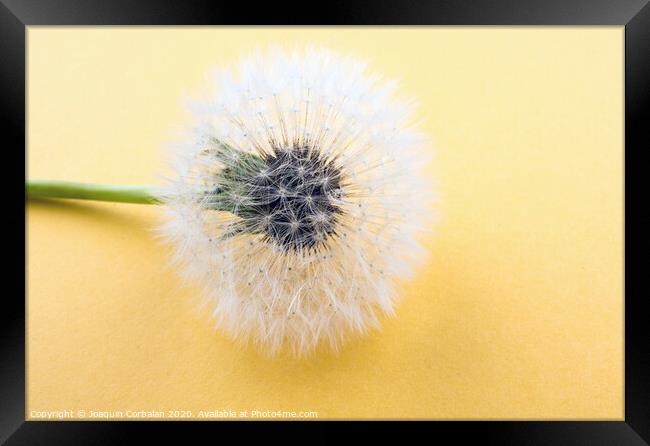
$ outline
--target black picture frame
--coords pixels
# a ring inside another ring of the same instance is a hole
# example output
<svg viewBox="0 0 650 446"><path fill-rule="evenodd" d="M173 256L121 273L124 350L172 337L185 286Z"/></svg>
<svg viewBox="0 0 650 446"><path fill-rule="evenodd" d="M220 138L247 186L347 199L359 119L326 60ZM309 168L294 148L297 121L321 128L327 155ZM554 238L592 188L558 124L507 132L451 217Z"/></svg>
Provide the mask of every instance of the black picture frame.
<svg viewBox="0 0 650 446"><path fill-rule="evenodd" d="M621 255L637 258L646 242L637 243L633 235L648 219L634 218L634 206L626 206L634 192L642 188L641 161L633 160L650 147L646 128L650 122L648 111L650 100L650 7L647 0L512 0L382 1L344 0L327 2L314 7L284 7L276 2L254 5L238 2L147 0L0 0L0 121L5 173L17 175L10 194L16 201L5 200L4 222L16 225L11 234L25 234L25 221L19 222L19 192L24 176L7 157L15 153L18 166L25 149L25 73L26 27L32 25L224 25L282 24L367 25L615 25L625 26L625 245ZM625 416L623 421L546 421L442 422L426 423L433 435L453 435L456 444L464 439L480 439L482 443L505 445L641 445L650 443L650 337L645 309L639 270L643 264L625 261ZM0 340L0 441L9 444L91 444L123 442L138 432L155 428L214 429L215 423L38 422L25 420L25 303L17 292L5 285L0 313L2 332ZM7 277L20 277L20 264L6 253L5 258ZM217 423L220 428L226 424L244 432L248 423ZM4 241L18 241L19 237L12 235ZM275 429L279 423L262 423ZM322 431L323 423L311 423Z"/></svg>

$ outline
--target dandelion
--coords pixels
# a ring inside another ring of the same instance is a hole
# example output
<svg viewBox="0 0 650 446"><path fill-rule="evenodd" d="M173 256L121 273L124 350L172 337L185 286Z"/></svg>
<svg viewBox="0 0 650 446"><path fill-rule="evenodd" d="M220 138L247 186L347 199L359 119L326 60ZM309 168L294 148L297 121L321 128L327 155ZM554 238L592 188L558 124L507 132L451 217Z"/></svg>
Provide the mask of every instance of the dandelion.
<svg viewBox="0 0 650 446"><path fill-rule="evenodd" d="M237 73L224 71L215 75L216 93L191 105L196 119L185 142L173 145L175 177L163 188L151 193L148 189L129 188L116 192L127 197L124 201L162 203L167 219L158 232L174 246L174 259L187 278L201 285L218 327L237 339L254 342L272 354L285 348L302 355L324 342L336 350L348 336L379 326L380 314L393 315L397 297L395 280L409 275L425 253L417 240L431 223L432 184L424 170L427 162L424 137L413 128L411 104L394 98L395 84L367 74L364 63L320 49L289 53L277 51L242 59ZM74 198L115 199L115 189L89 186L90 192L78 187L52 189L52 182L28 184L31 194Z"/></svg>

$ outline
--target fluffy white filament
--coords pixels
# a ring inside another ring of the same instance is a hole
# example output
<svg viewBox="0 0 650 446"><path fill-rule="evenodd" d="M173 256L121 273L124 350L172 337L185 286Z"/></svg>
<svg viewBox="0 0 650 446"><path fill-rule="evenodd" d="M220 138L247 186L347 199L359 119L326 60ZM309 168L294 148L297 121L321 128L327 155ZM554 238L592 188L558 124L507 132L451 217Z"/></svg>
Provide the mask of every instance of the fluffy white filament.
<svg viewBox="0 0 650 446"><path fill-rule="evenodd" d="M237 74L225 71L215 75L216 92L192 106L197 121L188 142L174 145L176 177L164 193L168 219L161 231L175 246L175 257L190 280L201 284L218 326L235 338L255 342L272 354L286 347L298 355L310 351L323 341L336 349L347 336L378 326L380 313L393 314L396 295L394 278L408 275L424 253L417 240L431 222L432 183L425 172L427 165L423 136L412 129L410 105L392 98L395 85L366 74L364 63L320 49L289 53L279 50L241 60Z"/></svg>

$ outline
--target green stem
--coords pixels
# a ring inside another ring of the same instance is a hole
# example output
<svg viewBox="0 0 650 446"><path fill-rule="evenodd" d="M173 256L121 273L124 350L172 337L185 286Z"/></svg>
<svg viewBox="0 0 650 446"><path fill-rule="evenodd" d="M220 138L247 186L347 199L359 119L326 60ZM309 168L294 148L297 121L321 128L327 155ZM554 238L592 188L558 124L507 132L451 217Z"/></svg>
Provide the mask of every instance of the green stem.
<svg viewBox="0 0 650 446"><path fill-rule="evenodd" d="M51 180L31 180L26 182L26 198L34 198L38 197L91 200L131 203L150 204L159 204L160 201L153 192L151 187L143 186L103 185Z"/></svg>

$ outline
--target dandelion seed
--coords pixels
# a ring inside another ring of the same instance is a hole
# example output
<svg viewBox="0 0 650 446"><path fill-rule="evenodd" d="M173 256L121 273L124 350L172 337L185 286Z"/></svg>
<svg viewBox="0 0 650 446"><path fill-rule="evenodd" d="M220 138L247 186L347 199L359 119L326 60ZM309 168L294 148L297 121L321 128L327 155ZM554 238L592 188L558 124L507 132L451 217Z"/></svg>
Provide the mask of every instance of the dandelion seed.
<svg viewBox="0 0 650 446"><path fill-rule="evenodd" d="M297 54L274 53L241 63L240 88L256 99L253 106L237 99L237 91L222 91L213 101L225 99L208 113L197 116L197 129L204 133L202 139L211 141L209 151L222 166L217 173L198 162L197 155L206 149L180 144L176 152L180 161L179 173L189 168L195 176L173 183L166 202L170 218L163 231L178 248L178 258L189 272L209 286L220 326L236 338L253 340L272 352L286 347L301 355L324 341L336 349L346 334L364 331L385 308L393 309L392 280L417 263L419 251L416 236L429 222L431 185L421 168L424 163L423 137L409 127L409 107L383 93L386 89L364 74L363 63L322 50L312 50ZM211 199L199 202L190 193L198 182L210 183ZM230 231L212 232L215 222L237 229L235 236L223 236ZM226 281L212 272L224 268L233 271ZM206 234L218 242L205 247L199 234ZM212 254L221 250L232 253L227 260ZM336 296L338 311L333 312L330 296ZM198 253L197 260L187 258L187 251ZM372 137L393 132L392 139ZM248 283L256 284L253 290L239 285ZM251 298L247 306L242 305L243 298ZM363 214L352 210L363 206ZM278 314L292 315L277 320ZM281 311L267 312L270 306Z"/></svg>

